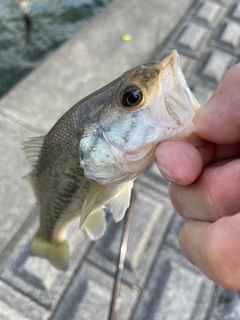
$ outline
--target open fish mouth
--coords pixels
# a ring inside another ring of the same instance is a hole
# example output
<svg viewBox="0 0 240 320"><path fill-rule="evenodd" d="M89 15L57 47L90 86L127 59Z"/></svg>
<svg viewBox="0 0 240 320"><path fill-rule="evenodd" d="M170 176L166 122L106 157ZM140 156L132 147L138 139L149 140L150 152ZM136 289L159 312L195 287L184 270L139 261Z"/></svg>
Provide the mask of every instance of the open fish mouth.
<svg viewBox="0 0 240 320"><path fill-rule="evenodd" d="M161 61L158 64L161 71L159 77L159 91L153 111L158 120L159 126L165 128L157 141L158 142L168 139L182 132L186 135L190 133L194 130L192 120L195 114L195 110L199 108L200 106L187 84L184 76L179 64L179 56L176 50L173 50Z"/></svg>
<svg viewBox="0 0 240 320"><path fill-rule="evenodd" d="M191 108L195 110L199 108L200 106L187 84L179 63L179 55L176 50L172 50L160 63L162 64L162 69L164 88L166 91L168 88L168 83L167 78L170 77L172 84L171 89L175 89L179 93L184 92L189 99L191 104Z"/></svg>

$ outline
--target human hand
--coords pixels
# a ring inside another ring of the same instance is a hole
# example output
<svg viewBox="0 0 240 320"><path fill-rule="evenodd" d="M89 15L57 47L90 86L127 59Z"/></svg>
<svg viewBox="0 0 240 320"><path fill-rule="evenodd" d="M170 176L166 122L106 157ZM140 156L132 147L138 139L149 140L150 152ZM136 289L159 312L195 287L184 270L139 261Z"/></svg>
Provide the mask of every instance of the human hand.
<svg viewBox="0 0 240 320"><path fill-rule="evenodd" d="M240 64L233 67L228 71L217 90L209 102L197 111L194 121L198 131L198 136L203 139L203 144L199 147L195 147L185 141L167 141L160 144L156 149L155 155L157 164L160 171L171 183L169 191L169 195L174 207L180 215L188 220L180 230L179 239L181 249L186 258L195 265L209 278L223 287L240 291Z"/></svg>

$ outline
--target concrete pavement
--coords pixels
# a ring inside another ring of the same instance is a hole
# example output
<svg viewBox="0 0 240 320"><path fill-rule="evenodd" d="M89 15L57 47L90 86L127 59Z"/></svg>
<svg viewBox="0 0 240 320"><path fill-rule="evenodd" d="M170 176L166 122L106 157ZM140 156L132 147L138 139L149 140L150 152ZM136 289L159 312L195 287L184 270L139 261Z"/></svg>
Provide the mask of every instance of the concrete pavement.
<svg viewBox="0 0 240 320"><path fill-rule="evenodd" d="M78 228L78 223L73 224L68 233L71 249L70 269L66 272L60 272L49 265L47 261L28 255L28 246L38 226L38 210L32 191L21 179L30 169L21 150L21 142L30 136L38 135L48 131L58 118L77 101L115 78L134 66L147 61L160 59L174 47L180 54L182 67L188 82L200 103L206 102L216 88L222 77L229 67L239 61L240 45L240 2L235 0L179 0L148 0L115 0L89 22L80 32L44 61L40 67L34 71L0 101L0 142L1 146L0 169L0 302L0 319L107 319L123 223L115 224L109 216L107 232L98 242L91 242ZM177 239L178 232L184 221L174 212L167 195L168 185L152 165L137 181L130 236L117 319L130 320L184 320L220 320L240 319L240 305L236 293L217 286L192 267L181 254ZM132 41L124 42L121 38L124 33L132 34Z"/></svg>

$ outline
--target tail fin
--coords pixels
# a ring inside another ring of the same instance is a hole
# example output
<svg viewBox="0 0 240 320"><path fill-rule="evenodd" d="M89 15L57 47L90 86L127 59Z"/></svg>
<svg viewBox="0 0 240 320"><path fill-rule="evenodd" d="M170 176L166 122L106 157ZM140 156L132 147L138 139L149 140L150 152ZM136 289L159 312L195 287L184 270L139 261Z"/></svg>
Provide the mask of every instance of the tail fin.
<svg viewBox="0 0 240 320"><path fill-rule="evenodd" d="M67 241L57 244L59 243L52 243L45 240L41 237L37 233L33 239L30 249L31 254L39 257L47 259L52 265L58 269L65 271L68 269L69 259L69 250Z"/></svg>

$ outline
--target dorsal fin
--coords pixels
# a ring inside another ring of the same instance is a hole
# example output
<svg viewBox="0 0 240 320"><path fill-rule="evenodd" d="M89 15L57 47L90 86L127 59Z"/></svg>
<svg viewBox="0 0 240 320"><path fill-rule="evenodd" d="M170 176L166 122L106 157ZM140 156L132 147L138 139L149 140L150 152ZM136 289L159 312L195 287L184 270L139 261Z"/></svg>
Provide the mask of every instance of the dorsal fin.
<svg viewBox="0 0 240 320"><path fill-rule="evenodd" d="M45 136L40 136L36 137L30 137L28 141L24 141L23 144L23 148L26 158L29 162L33 170L35 168L37 161L39 157L40 151L41 153L42 146L44 142Z"/></svg>

